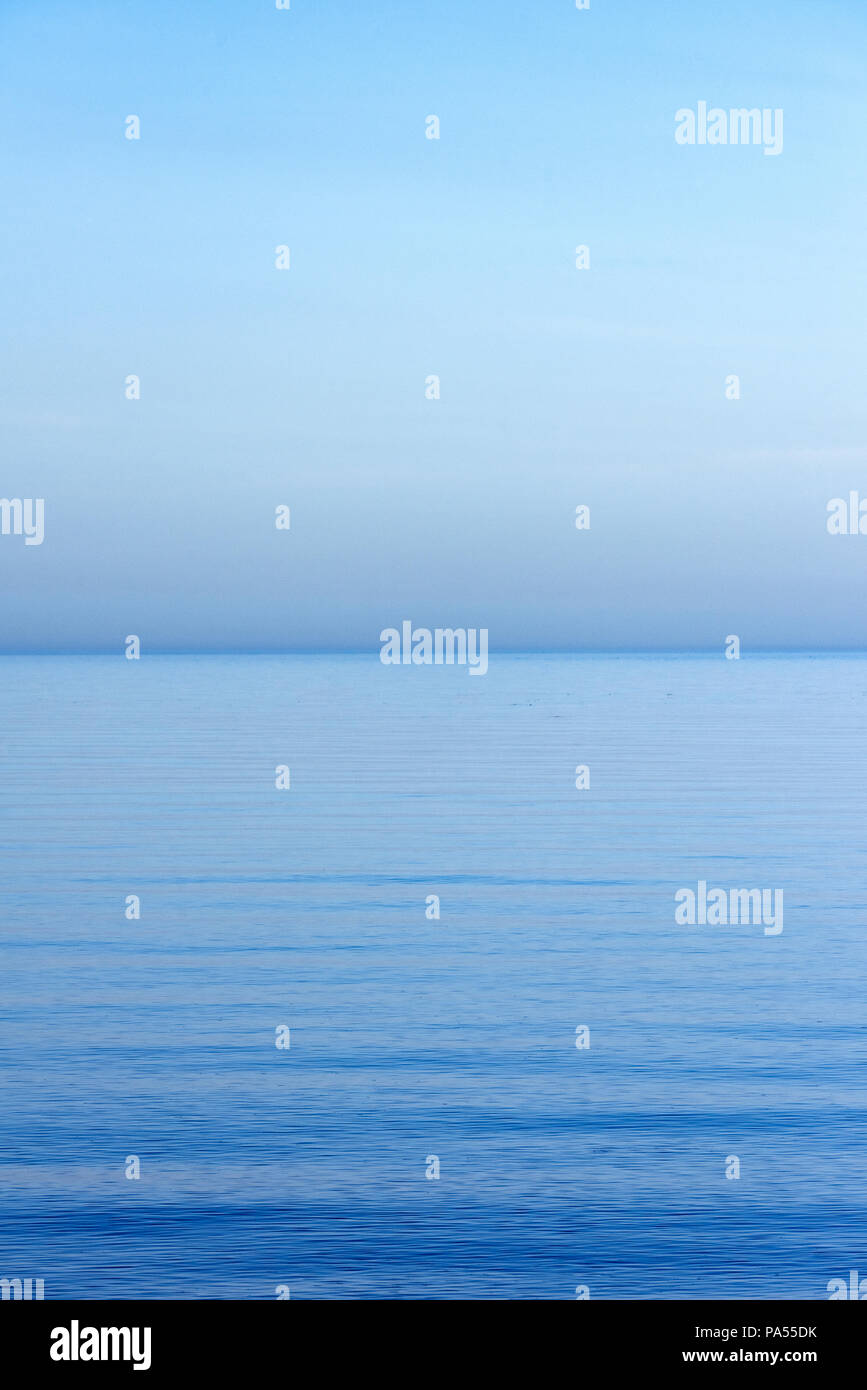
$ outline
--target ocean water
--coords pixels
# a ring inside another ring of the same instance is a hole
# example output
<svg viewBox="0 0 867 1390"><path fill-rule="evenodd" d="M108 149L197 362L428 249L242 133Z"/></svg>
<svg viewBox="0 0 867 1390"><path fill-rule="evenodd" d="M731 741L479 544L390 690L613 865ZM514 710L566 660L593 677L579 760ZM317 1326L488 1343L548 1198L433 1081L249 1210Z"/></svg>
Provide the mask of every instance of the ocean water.
<svg viewBox="0 0 867 1390"><path fill-rule="evenodd" d="M461 668L384 668L374 657L9 657L0 662L3 824L0 1145L0 1277L44 1277L46 1298L273 1299L281 1284L303 1299L572 1299L581 1285L596 1299L827 1298L827 1281L867 1267L867 1044L866 659L854 656L493 657L483 679ZM674 922L674 893L703 879L711 886L784 890L784 931L767 936L760 925L684 926ZM291 789L275 789L277 765L291 767ZM575 789L576 765L590 766L590 788ZM128 894L141 897L140 920L125 917ZM430 894L441 898L439 921L425 916ZM577 1027L589 1028L590 1048L575 1048ZM291 1047L275 1047L279 1027L290 1027ZM125 1176L129 1156L139 1157L140 1179Z"/></svg>

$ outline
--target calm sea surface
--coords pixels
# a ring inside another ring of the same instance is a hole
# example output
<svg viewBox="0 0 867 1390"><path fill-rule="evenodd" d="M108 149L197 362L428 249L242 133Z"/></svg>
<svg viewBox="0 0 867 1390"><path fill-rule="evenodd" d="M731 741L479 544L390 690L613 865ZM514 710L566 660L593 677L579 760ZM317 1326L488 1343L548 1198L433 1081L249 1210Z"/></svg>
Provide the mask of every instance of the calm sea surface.
<svg viewBox="0 0 867 1390"><path fill-rule="evenodd" d="M585 1284L593 1298L827 1298L827 1281L867 1267L867 775L867 660L860 657L492 657L483 679L461 668L383 668L375 657L28 657L0 659L3 830L0 1133L0 1277L44 1277L46 1298L273 1298L280 1284L295 1298L570 1299ZM711 886L784 890L784 931L675 924L674 893L702 878ZM291 767L291 790L275 789L277 765ZM576 765L590 766L590 789L575 790ZM140 920L124 916L129 894L141 897ZM430 894L441 898L440 920L425 916ZM291 1028L291 1048L274 1046L279 1026ZM590 1028L590 1049L575 1048L577 1027ZM130 1155L140 1158L140 1180L124 1175ZM440 1180L425 1178L430 1155L439 1157ZM740 1179L725 1178L728 1158L739 1158Z"/></svg>

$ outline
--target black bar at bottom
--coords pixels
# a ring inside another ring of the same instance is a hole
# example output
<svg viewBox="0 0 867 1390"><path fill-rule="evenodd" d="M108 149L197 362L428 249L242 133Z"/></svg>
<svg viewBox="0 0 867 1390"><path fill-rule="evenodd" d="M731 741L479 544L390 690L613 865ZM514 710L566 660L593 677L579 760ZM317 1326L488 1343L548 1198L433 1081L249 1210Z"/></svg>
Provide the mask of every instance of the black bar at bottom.
<svg viewBox="0 0 867 1390"><path fill-rule="evenodd" d="M158 1383L189 1373L229 1377L294 1363L304 1346L322 1371L329 1369L337 1352L361 1371L385 1368L399 1354L404 1376L412 1380L416 1373L411 1362L420 1353L425 1375L433 1373L441 1355L445 1374L452 1376L465 1357L448 1337L450 1326L439 1313L430 1328L436 1339L397 1353L407 1330L416 1339L420 1331L405 1311L400 1324L391 1313L387 1326L378 1322L375 1310L381 1299L368 1302L363 1334L354 1315L347 1326L337 1312L325 1324L306 1301L193 1302L139 1301L0 1301L0 1369L19 1378L33 1373L97 1377L104 1370ZM539 1325L515 1322L514 1304L509 1304L509 1321L497 1343L485 1342L489 1353L536 1350L547 1361L554 1348L547 1339L565 1333L574 1369L594 1365L615 1374L667 1375L676 1368L689 1372L715 1365L736 1373L741 1366L807 1367L824 1374L855 1370L863 1364L867 1317L865 1311L844 1301L685 1301L655 1302L579 1300L544 1331L545 1343L538 1343ZM491 1303L470 1329L464 1316L456 1327L481 1350L500 1305Z"/></svg>

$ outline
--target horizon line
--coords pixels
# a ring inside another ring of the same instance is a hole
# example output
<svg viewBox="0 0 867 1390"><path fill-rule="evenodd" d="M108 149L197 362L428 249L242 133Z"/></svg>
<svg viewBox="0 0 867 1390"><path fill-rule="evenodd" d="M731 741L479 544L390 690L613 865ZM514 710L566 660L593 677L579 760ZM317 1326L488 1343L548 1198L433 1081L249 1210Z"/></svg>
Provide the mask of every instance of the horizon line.
<svg viewBox="0 0 867 1390"><path fill-rule="evenodd" d="M275 648L248 648L234 647L216 648L157 647L144 649L141 656L172 656L183 657L206 656L286 656L356 656L379 660L380 650L359 647ZM704 656L725 655L724 646L696 647L526 648L510 648L492 649L489 656L559 656L570 657L593 656ZM0 657L57 657L126 656L121 644L119 647L34 649L30 648L0 649ZM787 647L760 646L741 648L741 655L775 655L860 656L867 655L867 647Z"/></svg>

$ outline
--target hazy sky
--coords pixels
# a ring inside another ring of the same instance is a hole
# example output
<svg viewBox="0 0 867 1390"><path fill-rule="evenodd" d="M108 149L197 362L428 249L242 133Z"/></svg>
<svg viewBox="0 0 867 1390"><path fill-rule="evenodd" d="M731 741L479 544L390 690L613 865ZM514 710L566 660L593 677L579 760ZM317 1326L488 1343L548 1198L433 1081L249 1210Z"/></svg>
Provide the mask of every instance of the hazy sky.
<svg viewBox="0 0 867 1390"><path fill-rule="evenodd" d="M751 646L864 647L867 536L829 536L825 503L856 488L867 498L867 304L864 251L867 12L862 0L592 1L588 12L568 0L296 0L283 12L270 0L2 1L0 108L3 204L0 263L6 332L0 361L1 497L45 498L44 544L0 535L1 650L119 649L130 632L148 649L379 649L379 629L401 623L488 627L492 649L720 647L729 632ZM784 150L676 144L674 112L698 105L783 109ZM591 506L591 530L574 529L576 504ZM291 531L275 530L274 508L291 506ZM291 247L290 270L275 269L275 247ZM124 398L128 375L141 377L141 400ZM575 269L576 245L590 246L590 270ZM425 399L425 379L439 374L441 399ZM725 399L728 375L740 376L741 400ZM141 139L124 138L128 115L140 117ZM425 139L427 116L440 117L441 139Z"/></svg>

